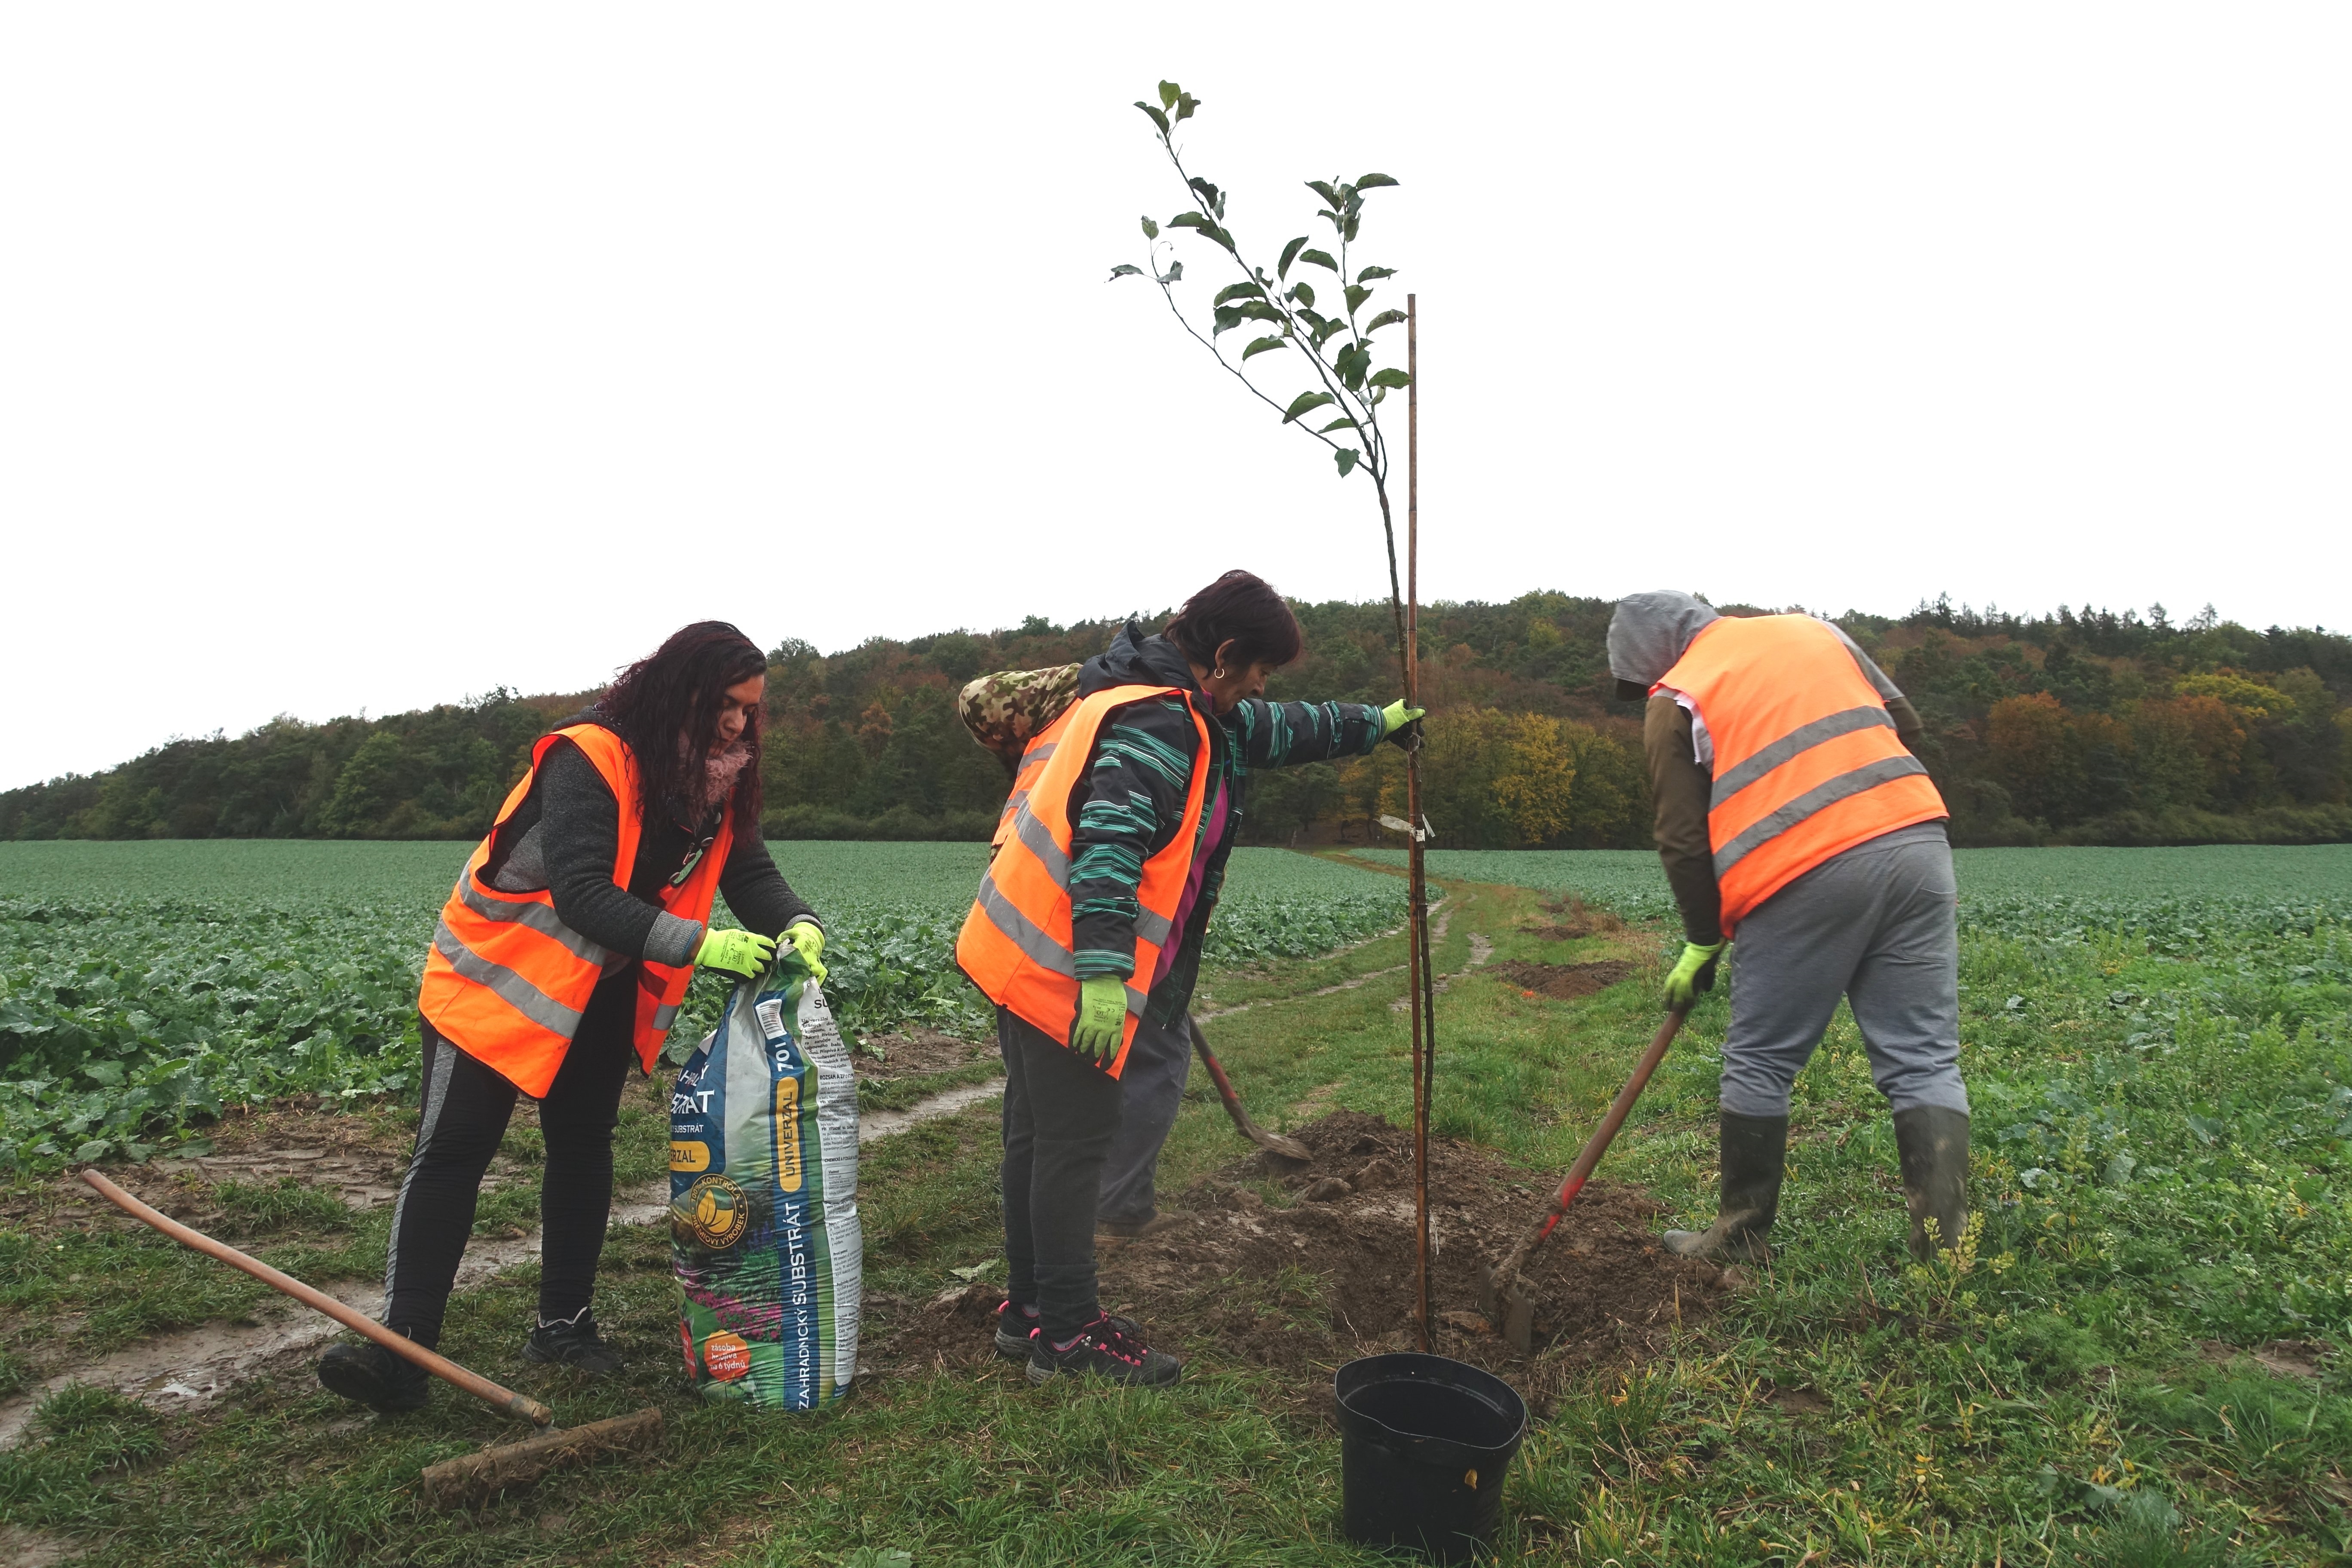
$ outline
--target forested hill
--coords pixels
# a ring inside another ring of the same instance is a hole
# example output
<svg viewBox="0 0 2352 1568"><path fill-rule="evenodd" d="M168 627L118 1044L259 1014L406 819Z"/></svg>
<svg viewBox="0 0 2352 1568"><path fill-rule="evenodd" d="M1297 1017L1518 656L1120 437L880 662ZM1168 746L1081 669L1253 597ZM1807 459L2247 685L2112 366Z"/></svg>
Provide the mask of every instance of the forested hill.
<svg viewBox="0 0 2352 1568"><path fill-rule="evenodd" d="M1980 844L2351 840L2352 637L2315 630L2252 630L2203 614L2189 622L2086 609L2036 618L1977 613L1939 601L1898 618L1851 613L1838 618L1908 692L1928 723L1925 757L1954 809L1959 841ZM372 720L278 721L245 735L175 741L104 773L63 778L0 794L0 837L336 837L472 838L483 832L539 733L593 694L523 698L500 690L483 700ZM1506 604L1440 604L1423 612L1425 699L1436 713L1425 769L1428 815L1443 843L1461 847L1633 847L1648 842L1637 708L1612 701L1602 644L1611 602L1538 592ZM1111 623L1059 626L1034 618L1013 629L871 642L830 657L789 641L772 655L765 788L771 837L985 837L1006 785L1000 765L967 738L952 710L956 689L982 671L1072 662L1101 649ZM1267 774L1255 793L1248 833L1260 841L1362 840L1381 811L1401 811L1399 754L1384 747L1372 758ZM1298 605L1307 655L1277 678L1273 696L1386 701L1398 693L1391 617L1386 603Z"/></svg>

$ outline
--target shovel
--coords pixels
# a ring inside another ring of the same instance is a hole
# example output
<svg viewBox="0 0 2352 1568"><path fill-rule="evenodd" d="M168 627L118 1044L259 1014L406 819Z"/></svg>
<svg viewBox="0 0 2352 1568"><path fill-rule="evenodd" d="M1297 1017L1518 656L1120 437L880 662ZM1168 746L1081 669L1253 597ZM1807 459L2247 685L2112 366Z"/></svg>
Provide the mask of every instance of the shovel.
<svg viewBox="0 0 2352 1568"><path fill-rule="evenodd" d="M1662 1022L1633 1075L1617 1094L1602 1121L1581 1150L1544 1217L1523 1236L1499 1267L1480 1266L1481 1311L1497 1328L1517 1354L1531 1354L1533 1296L1520 1275L1530 1255L1555 1229L1615 1137L1685 1020L1686 1011L1671 1011Z"/></svg>
<svg viewBox="0 0 2352 1568"><path fill-rule="evenodd" d="M155 1210L93 1170L85 1169L81 1179L118 1207L177 1242L237 1268L319 1311L503 1412L531 1423L539 1430L530 1437L425 1468L421 1477L425 1500L437 1509L465 1506L531 1485L549 1470L611 1452L651 1447L660 1439L662 1413L655 1406L571 1429L554 1428L552 1410L539 1402L506 1389L373 1321L342 1302Z"/></svg>
<svg viewBox="0 0 2352 1568"><path fill-rule="evenodd" d="M1297 1140L1264 1131L1252 1120L1208 1044L1199 1021L1188 1016L1188 1026L1193 1048L1207 1070L1232 1120L1244 1137L1276 1155L1302 1163L1312 1163L1311 1152Z"/></svg>

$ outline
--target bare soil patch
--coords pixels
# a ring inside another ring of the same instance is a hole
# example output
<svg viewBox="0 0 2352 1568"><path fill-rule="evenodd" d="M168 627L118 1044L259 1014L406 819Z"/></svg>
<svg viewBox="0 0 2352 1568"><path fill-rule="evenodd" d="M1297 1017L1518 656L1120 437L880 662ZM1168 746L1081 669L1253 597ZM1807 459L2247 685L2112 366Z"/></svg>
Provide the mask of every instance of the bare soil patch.
<svg viewBox="0 0 2352 1568"><path fill-rule="evenodd" d="M1494 973L1525 991L1554 999L1570 1000L1590 996L1626 978L1634 972L1635 964L1622 960L1607 960L1574 964L1549 964L1513 960L1495 965Z"/></svg>
<svg viewBox="0 0 2352 1568"><path fill-rule="evenodd" d="M1557 919L1559 923L1522 928L1529 934L1549 941L1577 940L1599 934L1616 934L1626 930L1622 920L1612 911L1590 910L1581 900L1571 898L1544 902L1538 907Z"/></svg>
<svg viewBox="0 0 2352 1568"><path fill-rule="evenodd" d="M1316 1156L1307 1166L1259 1153L1188 1188L1150 1234L1104 1251L1101 1292L1108 1308L1138 1317L1154 1342L1181 1354L1237 1359L1297 1375L1302 1384L1318 1390L1339 1362L1410 1345L1415 1300L1411 1135L1363 1112L1336 1111L1294 1131ZM1663 1351L1676 1325L1703 1321L1725 1287L1716 1267L1664 1252L1650 1226L1658 1208L1635 1188L1589 1186L1528 1270L1537 1299L1534 1357L1519 1359L1477 1312L1477 1266L1500 1258L1541 1212L1551 1182L1468 1144L1432 1140L1433 1348L1505 1376L1542 1411L1566 1378L1597 1366L1637 1362ZM1001 1291L978 1285L949 1290L927 1304L869 1297L868 1366L906 1371L983 1365L992 1354L988 1331Z"/></svg>
<svg viewBox="0 0 2352 1568"><path fill-rule="evenodd" d="M906 1077L919 1077L951 1070L982 1056L994 1057L997 1047L992 1043L972 1042L927 1028L900 1033L879 1033L863 1037L852 1058L856 1074L860 1079L879 1080Z"/></svg>

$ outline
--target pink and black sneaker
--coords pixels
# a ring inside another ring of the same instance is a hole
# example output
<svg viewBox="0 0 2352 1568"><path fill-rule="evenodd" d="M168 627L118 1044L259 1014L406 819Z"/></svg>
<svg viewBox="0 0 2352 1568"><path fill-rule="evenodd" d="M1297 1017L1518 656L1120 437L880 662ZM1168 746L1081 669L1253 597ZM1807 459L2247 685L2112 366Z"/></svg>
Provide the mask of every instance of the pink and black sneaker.
<svg viewBox="0 0 2352 1568"><path fill-rule="evenodd" d="M1183 1366L1181 1360L1144 1344L1136 1321L1103 1313L1065 1343L1053 1342L1040 1330L1030 1342L1026 1375L1033 1384L1044 1384L1061 1374L1090 1375L1139 1386L1165 1385L1179 1380Z"/></svg>
<svg viewBox="0 0 2352 1568"><path fill-rule="evenodd" d="M1017 1304L1008 1300L998 1308L994 1331L994 1350L999 1356L1008 1360L1026 1360L1029 1354L1032 1342L1038 1332L1041 1320L1036 1307L1029 1304Z"/></svg>

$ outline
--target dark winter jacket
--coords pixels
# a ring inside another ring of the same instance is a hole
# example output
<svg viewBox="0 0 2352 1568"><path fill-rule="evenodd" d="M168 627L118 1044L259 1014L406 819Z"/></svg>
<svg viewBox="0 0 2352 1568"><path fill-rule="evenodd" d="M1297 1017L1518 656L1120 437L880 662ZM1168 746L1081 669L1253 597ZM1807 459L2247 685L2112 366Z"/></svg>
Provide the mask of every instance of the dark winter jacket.
<svg viewBox="0 0 2352 1568"><path fill-rule="evenodd" d="M1176 962L1152 992L1147 1016L1155 1023L1171 1023L1189 1006L1204 935L1241 824L1251 771L1369 753L1381 737L1381 709L1365 704L1243 701L1219 719L1176 645L1130 621L1079 674L1080 697L1122 684L1172 686L1181 694L1125 704L1108 716L1069 805L1073 834L1070 881L1077 977L1132 974L1138 890L1144 863L1170 844L1181 823L1198 745L1191 711L1208 719L1210 763L1225 783L1227 805L1223 837L1204 872L1202 890L1188 917ZM1211 777L1203 792L1202 840L1209 827L1207 804L1216 799L1218 777Z"/></svg>
<svg viewBox="0 0 2352 1568"><path fill-rule="evenodd" d="M549 889L558 916L569 928L614 952L678 967L691 963L706 925L670 914L659 907L659 895L714 839L720 817L715 812L698 826L684 825L676 801L646 814L627 889L611 879L619 839L619 802L593 763L570 742L560 742L546 754L527 800L499 831L485 874L493 886L508 891ZM790 924L817 918L782 879L755 822L738 822L719 891L745 929L773 938ZM592 712L566 723L599 722Z"/></svg>

